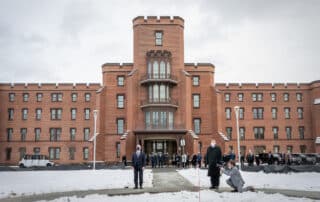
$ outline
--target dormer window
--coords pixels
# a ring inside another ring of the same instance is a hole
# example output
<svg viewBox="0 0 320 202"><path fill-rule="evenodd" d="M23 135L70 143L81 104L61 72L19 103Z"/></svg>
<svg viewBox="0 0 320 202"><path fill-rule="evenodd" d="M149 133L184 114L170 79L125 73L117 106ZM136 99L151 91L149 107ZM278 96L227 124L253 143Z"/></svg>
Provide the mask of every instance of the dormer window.
<svg viewBox="0 0 320 202"><path fill-rule="evenodd" d="M163 32L161 31L156 31L155 34L155 42L156 46L162 46Z"/></svg>

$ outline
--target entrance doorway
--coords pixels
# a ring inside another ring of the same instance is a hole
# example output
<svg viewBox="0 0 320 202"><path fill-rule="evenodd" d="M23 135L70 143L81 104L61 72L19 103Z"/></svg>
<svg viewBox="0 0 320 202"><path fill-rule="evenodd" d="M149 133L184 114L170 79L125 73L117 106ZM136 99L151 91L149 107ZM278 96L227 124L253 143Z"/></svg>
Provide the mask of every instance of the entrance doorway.
<svg viewBox="0 0 320 202"><path fill-rule="evenodd" d="M145 140L144 143L144 150L146 154L157 153L161 153L163 154L168 153L170 157L173 154L177 153L177 144L176 140Z"/></svg>

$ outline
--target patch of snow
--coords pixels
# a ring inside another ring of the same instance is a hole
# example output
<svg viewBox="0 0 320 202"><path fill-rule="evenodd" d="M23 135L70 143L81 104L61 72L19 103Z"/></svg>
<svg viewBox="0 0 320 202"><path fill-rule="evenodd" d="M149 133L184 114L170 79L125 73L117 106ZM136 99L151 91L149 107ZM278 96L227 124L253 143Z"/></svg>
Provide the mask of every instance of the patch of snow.
<svg viewBox="0 0 320 202"><path fill-rule="evenodd" d="M219 193L213 191L205 190L200 192L200 201L198 192L191 192L183 191L181 192L169 193L149 194L149 193L138 195L113 196L93 194L95 195L89 195L83 198L79 198L75 196L69 197L62 197L51 201L54 202L102 202L100 201L117 202L139 201L148 202L173 202L177 201L184 202L195 202L199 201L204 202L214 202L212 201L225 202L235 201L240 202L253 202L257 201L262 202L271 202L275 201L288 202L310 202L315 200L303 198L299 198L287 197L283 195L279 194L266 194L261 192L253 193L255 192L237 193L229 193L231 192Z"/></svg>
<svg viewBox="0 0 320 202"><path fill-rule="evenodd" d="M28 171L6 172L0 172L0 198L3 198L11 196L30 195L35 194L57 192L73 191L78 190L89 190L106 189L119 188L132 187L134 186L133 179L133 170L75 170L71 171ZM152 170L146 169L144 173L144 187L152 187L152 178L153 180Z"/></svg>
<svg viewBox="0 0 320 202"><path fill-rule="evenodd" d="M256 188L264 188L287 189L295 190L314 191L320 191L320 173L294 173L282 174L274 173L268 174L261 172L245 172L241 172L243 178L245 182L245 186L253 186ZM207 170L200 169L198 170L193 168L191 169L178 170L179 173L193 184L198 186L199 182L198 176L200 176L200 186L206 188L210 187L210 179L207 175ZM220 178L220 187L230 187L226 183L227 176L223 174Z"/></svg>

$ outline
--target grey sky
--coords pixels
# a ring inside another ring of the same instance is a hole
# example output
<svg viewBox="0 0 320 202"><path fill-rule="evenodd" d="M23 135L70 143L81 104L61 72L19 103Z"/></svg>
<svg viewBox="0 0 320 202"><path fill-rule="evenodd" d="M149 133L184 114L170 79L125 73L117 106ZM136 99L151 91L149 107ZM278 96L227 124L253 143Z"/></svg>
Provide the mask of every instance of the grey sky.
<svg viewBox="0 0 320 202"><path fill-rule="evenodd" d="M0 13L0 82L101 82L101 64L108 62L132 62L132 19L139 15L179 15L185 19L185 62L210 62L216 65L215 82L309 82L320 78L320 1L314 0L260 1L262 0L241 1L235 0L221 1L174 1L170 0L162 1L142 0L138 1L72 0L19 0L1 0Z"/></svg>

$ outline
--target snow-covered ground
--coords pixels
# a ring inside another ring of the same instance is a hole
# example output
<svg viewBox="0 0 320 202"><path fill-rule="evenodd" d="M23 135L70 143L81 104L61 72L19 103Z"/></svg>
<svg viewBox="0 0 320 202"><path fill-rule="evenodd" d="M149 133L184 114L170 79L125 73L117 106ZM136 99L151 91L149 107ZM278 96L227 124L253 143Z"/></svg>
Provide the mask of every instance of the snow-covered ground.
<svg viewBox="0 0 320 202"><path fill-rule="evenodd" d="M316 201L311 199L301 198L297 198L287 197L283 195L279 194L265 194L261 192L255 193L251 192L241 193L243 194L235 193L219 193L212 191L206 190L200 192L200 201L198 192L185 192L187 191L172 193L148 194L135 195L115 196L99 195L95 194L93 195L89 195L83 198L78 198L75 196L71 197L67 197L59 198L52 201L55 202L102 202L100 201L117 202L139 201L148 202L173 202L177 201L182 202L195 202L199 201L204 202L214 202L212 201L221 202L228 202L232 201L241 202L253 202L257 201L262 202L274 202L278 201L285 202L307 202Z"/></svg>
<svg viewBox="0 0 320 202"><path fill-rule="evenodd" d="M98 170L94 171L90 170L80 170L76 171L34 171L0 172L0 198L11 196L28 195L43 193L58 192L81 190L88 190L103 189L116 188L133 187L133 170ZM152 182L153 176L151 170L146 169L144 175L144 187L152 187Z"/></svg>
<svg viewBox="0 0 320 202"><path fill-rule="evenodd" d="M242 175L245 181L245 186L253 186L256 188L265 188L288 189L295 190L314 191L320 191L320 173L299 173L277 174L274 173L270 174L266 174L262 172L241 172ZM184 170L178 170L179 173L193 184L198 186L200 180L200 187L210 187L210 179L207 175L207 170L186 169ZM220 179L220 187L229 187L225 182L228 177L229 176L223 175Z"/></svg>

